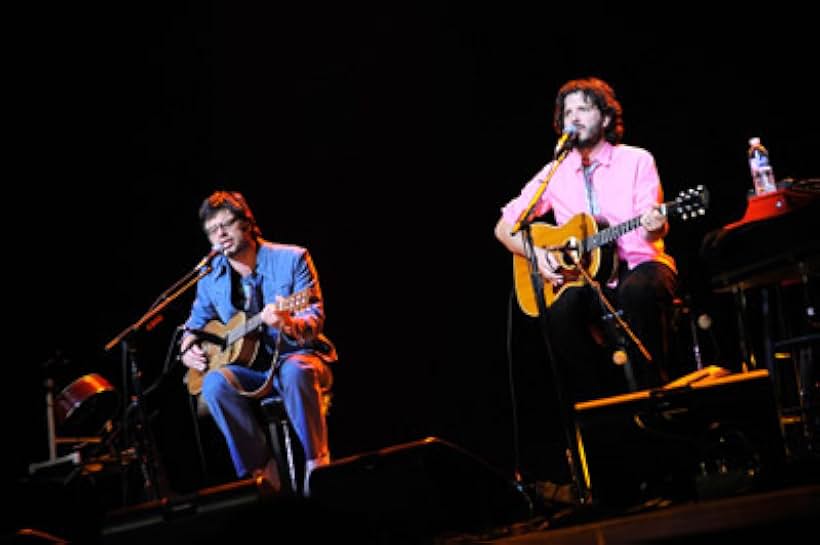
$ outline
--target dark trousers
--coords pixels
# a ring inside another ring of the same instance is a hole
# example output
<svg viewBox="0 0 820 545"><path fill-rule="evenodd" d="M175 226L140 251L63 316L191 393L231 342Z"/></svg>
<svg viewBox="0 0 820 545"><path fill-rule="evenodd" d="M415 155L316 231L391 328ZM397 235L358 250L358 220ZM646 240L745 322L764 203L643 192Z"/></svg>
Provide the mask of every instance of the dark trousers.
<svg viewBox="0 0 820 545"><path fill-rule="evenodd" d="M622 317L647 349L652 358L652 363L645 358L631 341L626 342L631 368L623 368L613 364L611 357L618 336L624 334L612 327L612 319L605 323L601 319L608 312L595 290L588 286L567 288L553 304L548 313L549 335L553 355L557 360L568 401L579 401L621 393L629 389L644 389L658 386L667 380L666 374L669 330L668 317L677 284L676 274L665 265L649 261L630 271L621 263L618 285L615 290L604 288L605 296L616 309L623 311ZM629 387L624 374L625 369L631 369L635 383ZM596 331L605 333L596 336Z"/></svg>

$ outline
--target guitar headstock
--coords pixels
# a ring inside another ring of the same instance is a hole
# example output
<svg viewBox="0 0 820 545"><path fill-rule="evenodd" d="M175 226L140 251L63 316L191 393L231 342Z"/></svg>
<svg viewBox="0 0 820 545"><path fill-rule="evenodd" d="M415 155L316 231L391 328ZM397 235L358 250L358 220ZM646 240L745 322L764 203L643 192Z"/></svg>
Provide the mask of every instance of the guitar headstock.
<svg viewBox="0 0 820 545"><path fill-rule="evenodd" d="M685 220L704 215L709 203L709 194L707 189L701 184L696 187L681 191L674 201L667 203L667 212L676 214L683 220Z"/></svg>
<svg viewBox="0 0 820 545"><path fill-rule="evenodd" d="M281 310L287 310L296 312L305 308L310 304L313 291L313 287L309 287L284 298L279 302L278 307Z"/></svg>

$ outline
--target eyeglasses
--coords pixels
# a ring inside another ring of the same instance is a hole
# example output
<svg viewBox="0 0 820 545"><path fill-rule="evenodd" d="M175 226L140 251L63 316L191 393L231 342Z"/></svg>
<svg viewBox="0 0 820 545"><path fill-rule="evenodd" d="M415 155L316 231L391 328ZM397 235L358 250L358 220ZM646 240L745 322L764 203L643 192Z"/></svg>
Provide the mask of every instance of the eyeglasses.
<svg viewBox="0 0 820 545"><path fill-rule="evenodd" d="M227 231L231 226L237 222L240 218L235 216L221 223L218 223L207 228L205 228L205 232L208 237L215 235L220 229Z"/></svg>

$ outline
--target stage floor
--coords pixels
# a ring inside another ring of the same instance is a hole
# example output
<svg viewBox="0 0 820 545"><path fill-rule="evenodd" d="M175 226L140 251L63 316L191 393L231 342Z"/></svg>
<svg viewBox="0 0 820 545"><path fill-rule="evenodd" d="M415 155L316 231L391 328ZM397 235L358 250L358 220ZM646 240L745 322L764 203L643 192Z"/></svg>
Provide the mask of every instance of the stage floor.
<svg viewBox="0 0 820 545"><path fill-rule="evenodd" d="M661 543L674 544L714 543L724 539L728 542L794 542L815 532L820 509L820 484L811 484L762 493L661 507L645 512L597 519L591 514L566 514L566 520L542 521L539 529L538 522L526 523L508 528L509 535L500 537L482 536L454 536L443 543L544 544L578 545L583 544Z"/></svg>

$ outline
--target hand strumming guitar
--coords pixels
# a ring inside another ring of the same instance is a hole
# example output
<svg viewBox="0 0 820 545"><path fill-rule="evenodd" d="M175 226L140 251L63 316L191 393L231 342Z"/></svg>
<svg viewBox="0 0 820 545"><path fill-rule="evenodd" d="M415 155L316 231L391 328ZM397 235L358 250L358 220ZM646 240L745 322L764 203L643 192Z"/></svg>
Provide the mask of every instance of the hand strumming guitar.
<svg viewBox="0 0 820 545"><path fill-rule="evenodd" d="M203 372L207 369L208 357L205 351L197 341L197 337L193 334L189 333L182 339L180 347L180 359L185 366L198 371Z"/></svg>
<svg viewBox="0 0 820 545"><path fill-rule="evenodd" d="M538 263L539 271L543 278L555 286L560 286L564 280L563 275L559 273L560 264L552 252L546 250L538 249L536 252Z"/></svg>

